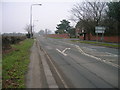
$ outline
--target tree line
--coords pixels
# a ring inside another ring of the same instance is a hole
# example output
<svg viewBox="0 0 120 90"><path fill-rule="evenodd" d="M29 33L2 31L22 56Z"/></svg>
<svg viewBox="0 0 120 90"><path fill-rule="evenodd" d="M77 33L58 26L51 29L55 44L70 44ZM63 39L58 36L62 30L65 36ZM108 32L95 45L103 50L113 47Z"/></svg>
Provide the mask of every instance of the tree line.
<svg viewBox="0 0 120 90"><path fill-rule="evenodd" d="M119 28L120 30L120 1L118 2L100 2L100 0L95 0L97 1L91 2L87 1L79 3L76 3L72 9L71 10L72 18L69 19L76 22L76 25L74 29L71 25L70 27L70 23L69 21L64 19L65 20L60 21L60 25L59 23L56 28L57 30L54 32L57 34L69 33L71 35L75 35L75 28L83 29L86 33L90 33L94 35L95 35L95 26L104 26L106 28L105 33L105 35L109 36L114 35L120 35Z"/></svg>

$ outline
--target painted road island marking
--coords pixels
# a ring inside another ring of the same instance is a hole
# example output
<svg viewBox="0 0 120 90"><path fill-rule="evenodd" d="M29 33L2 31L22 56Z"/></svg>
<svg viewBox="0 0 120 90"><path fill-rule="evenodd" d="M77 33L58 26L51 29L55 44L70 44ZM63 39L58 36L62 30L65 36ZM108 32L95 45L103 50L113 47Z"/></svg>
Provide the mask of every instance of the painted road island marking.
<svg viewBox="0 0 120 90"><path fill-rule="evenodd" d="M56 48L56 50L65 56L66 56L68 55L64 52L69 49L71 48L66 48L62 51L60 51L60 50Z"/></svg>
<svg viewBox="0 0 120 90"><path fill-rule="evenodd" d="M88 56L95 59L103 62L107 64L109 64L117 68L120 68L120 65L118 65L108 61L102 59L93 55L88 54L83 51L78 45L64 42L63 41L59 41L59 42L70 45L76 47L81 54ZM112 54L114 57L119 56L117 55L113 54L115 55ZM58 51L61 53L61 51L59 49ZM104 48L106 47L102 47L100 48ZM110 54L109 57L111 54L111 53L107 53ZM57 50L57 49L56 48L56 50Z"/></svg>
<svg viewBox="0 0 120 90"><path fill-rule="evenodd" d="M95 59L103 62L111 65L117 68L120 68L120 66L118 65L105 60L102 60L102 59L92 55L86 53L77 45L75 45L75 46L81 54L88 56Z"/></svg>

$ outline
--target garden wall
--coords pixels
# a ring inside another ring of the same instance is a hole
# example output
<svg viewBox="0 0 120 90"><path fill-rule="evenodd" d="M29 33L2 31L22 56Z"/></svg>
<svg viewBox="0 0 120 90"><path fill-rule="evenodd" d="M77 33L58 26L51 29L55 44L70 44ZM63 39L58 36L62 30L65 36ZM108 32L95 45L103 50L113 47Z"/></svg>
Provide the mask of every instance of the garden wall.
<svg viewBox="0 0 120 90"><path fill-rule="evenodd" d="M120 39L120 36L104 36L103 41L108 42L113 42L117 43L120 42L119 37ZM96 37L98 36L94 36L91 34L86 34L86 36L85 40L95 40L102 41L102 40L101 36ZM82 36L79 37L81 38L79 39L84 40L84 37Z"/></svg>

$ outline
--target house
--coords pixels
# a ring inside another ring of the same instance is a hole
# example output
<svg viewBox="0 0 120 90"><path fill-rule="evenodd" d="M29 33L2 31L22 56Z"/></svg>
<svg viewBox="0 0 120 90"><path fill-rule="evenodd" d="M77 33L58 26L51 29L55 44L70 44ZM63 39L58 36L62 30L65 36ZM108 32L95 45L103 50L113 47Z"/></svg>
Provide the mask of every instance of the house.
<svg viewBox="0 0 120 90"><path fill-rule="evenodd" d="M76 38L80 38L82 40L86 40L86 33L84 29L84 28L77 27L75 31Z"/></svg>

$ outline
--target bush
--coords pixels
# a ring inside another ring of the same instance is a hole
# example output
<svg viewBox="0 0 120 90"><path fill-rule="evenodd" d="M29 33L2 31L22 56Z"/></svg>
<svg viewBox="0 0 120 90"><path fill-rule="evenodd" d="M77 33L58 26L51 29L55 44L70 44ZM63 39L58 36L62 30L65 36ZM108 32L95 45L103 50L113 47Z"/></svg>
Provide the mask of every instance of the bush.
<svg viewBox="0 0 120 90"><path fill-rule="evenodd" d="M2 50L7 50L11 48L11 46L9 45L19 43L21 41L27 38L25 37L27 36L2 36Z"/></svg>

